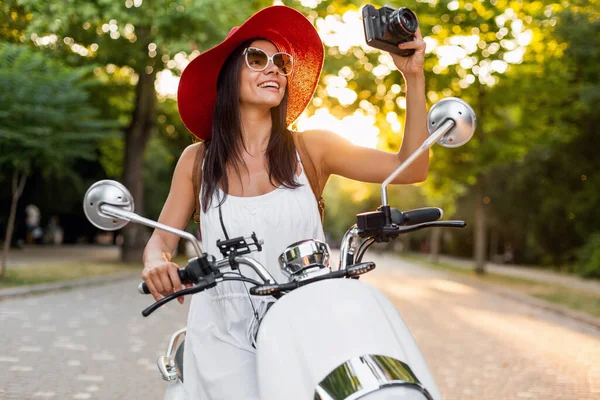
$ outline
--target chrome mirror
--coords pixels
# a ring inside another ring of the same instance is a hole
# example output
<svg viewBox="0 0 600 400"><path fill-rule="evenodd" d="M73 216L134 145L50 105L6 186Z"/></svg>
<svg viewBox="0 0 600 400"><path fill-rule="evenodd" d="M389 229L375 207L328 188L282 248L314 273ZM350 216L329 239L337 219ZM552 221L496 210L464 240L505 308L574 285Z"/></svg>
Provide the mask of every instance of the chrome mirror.
<svg viewBox="0 0 600 400"><path fill-rule="evenodd" d="M381 190L382 206L389 207L387 195L387 185L393 181L396 176L409 166L412 162L436 143L440 143L443 147L458 147L468 142L475 132L476 126L476 117L472 108L464 101L458 98L453 97L449 97L441 100L434 105L430 110L427 117L427 126L430 135L419 148L413 153L383 182Z"/></svg>
<svg viewBox="0 0 600 400"><path fill-rule="evenodd" d="M427 117L427 124L430 136L437 135L439 128L447 132L436 142L444 147L453 148L462 146L470 140L475 132L476 124L476 117L474 112L470 105L461 99L453 97L449 97L441 100L431 107Z"/></svg>
<svg viewBox="0 0 600 400"><path fill-rule="evenodd" d="M133 198L127 188L118 182L111 180L104 180L94 183L85 193L83 205L85 215L92 225L100 229L107 231L112 231L120 229L127 225L129 220L112 216L102 211L102 205L109 205L130 212L134 212L134 203Z"/></svg>
<svg viewBox="0 0 600 400"><path fill-rule="evenodd" d="M93 184L87 191L85 195L83 204L84 212L89 221L95 226L100 229L110 231L123 228L130 220L152 228L159 229L174 234L191 242L198 256L202 256L202 250L200 245L193 234L151 220L140 216L134 213L134 203L131 195L127 188L118 182L111 180L103 180Z"/></svg>

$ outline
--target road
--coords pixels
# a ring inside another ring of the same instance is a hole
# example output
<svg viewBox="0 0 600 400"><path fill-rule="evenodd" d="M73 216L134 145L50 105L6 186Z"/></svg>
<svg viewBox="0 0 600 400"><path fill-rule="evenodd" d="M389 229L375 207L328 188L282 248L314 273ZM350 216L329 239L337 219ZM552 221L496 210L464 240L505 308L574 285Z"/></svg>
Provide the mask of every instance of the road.
<svg viewBox="0 0 600 400"><path fill-rule="evenodd" d="M591 326L457 282L443 272L431 270L387 256L372 257L379 267L364 279L380 288L397 307L413 333L437 381L445 400L554 399L592 400L600 398L600 332ZM162 399L165 386L155 366L156 357L163 354L171 333L185 324L187 307L175 303L168 305L148 318L141 317L140 312L151 300L135 292L136 280L115 284L3 301L0 306L0 399Z"/></svg>

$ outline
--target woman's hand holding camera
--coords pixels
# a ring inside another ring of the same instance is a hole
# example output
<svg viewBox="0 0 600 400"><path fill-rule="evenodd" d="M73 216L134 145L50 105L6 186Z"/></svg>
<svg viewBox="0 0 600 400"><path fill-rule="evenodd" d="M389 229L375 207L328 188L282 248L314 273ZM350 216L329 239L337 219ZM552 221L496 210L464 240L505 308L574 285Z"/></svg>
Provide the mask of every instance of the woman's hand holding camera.
<svg viewBox="0 0 600 400"><path fill-rule="evenodd" d="M411 56L403 57L396 54L390 53L396 66L406 79L410 75L422 75L424 70L424 59L426 46L419 28L417 29L414 35L414 40L402 43L398 47L403 50L408 49L414 49L415 53Z"/></svg>
<svg viewBox="0 0 600 400"><path fill-rule="evenodd" d="M148 260L145 264L142 274L142 277L155 300L158 301L162 298L175 292L181 290L183 286L179 277L178 272L179 266L175 263L170 261L171 257L170 254L162 253L162 257ZM181 305L184 299L182 296L177 299Z"/></svg>

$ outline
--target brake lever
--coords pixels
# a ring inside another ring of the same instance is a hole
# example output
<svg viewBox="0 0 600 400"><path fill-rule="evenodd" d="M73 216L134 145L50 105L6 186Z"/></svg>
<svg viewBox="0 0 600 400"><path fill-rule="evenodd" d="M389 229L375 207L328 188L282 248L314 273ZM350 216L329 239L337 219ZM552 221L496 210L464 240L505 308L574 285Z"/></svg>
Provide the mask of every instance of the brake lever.
<svg viewBox="0 0 600 400"><path fill-rule="evenodd" d="M142 311L142 316L147 317L163 305L173 300L186 295L193 294L209 289L217 285L217 283L228 281L240 281L250 283L254 285L261 285L258 281L248 278L242 276L234 278L226 277L222 272L221 274L210 276L204 279L204 281L192 287L181 290L163 298Z"/></svg>
<svg viewBox="0 0 600 400"><path fill-rule="evenodd" d="M423 228L442 227L459 228L463 228L467 225L465 221L455 220L447 220L445 221L439 221L427 222L419 224L398 227L395 231L401 234L412 232Z"/></svg>
<svg viewBox="0 0 600 400"><path fill-rule="evenodd" d="M206 282L202 284L197 285L190 288L183 289L165 297L158 301L154 303L142 311L142 316L147 317L152 313L162 306L171 301L183 296L190 294L194 294L204 290L215 286L217 282L213 281L214 282Z"/></svg>

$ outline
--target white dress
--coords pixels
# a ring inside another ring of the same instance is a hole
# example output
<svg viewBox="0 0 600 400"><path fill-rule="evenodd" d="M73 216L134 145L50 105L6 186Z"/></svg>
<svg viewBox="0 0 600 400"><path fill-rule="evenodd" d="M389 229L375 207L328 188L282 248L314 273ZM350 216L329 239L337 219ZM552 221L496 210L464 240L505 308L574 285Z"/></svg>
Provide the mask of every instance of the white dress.
<svg viewBox="0 0 600 400"><path fill-rule="evenodd" d="M258 394L254 340L258 327L257 316L261 320L272 297L252 296L253 306L246 288L241 282L221 282L216 287L192 296L188 318L184 362L184 387L189 400L259 400ZM228 196L222 206L222 217L229 238L248 236L255 232L258 238L264 240L263 250L249 255L264 265L279 284L287 281L279 267L278 258L285 248L295 242L306 239L325 240L317 203L303 168L301 174L295 178L302 186L295 189L280 187L264 195L253 197ZM205 252L218 258L222 257L216 245L216 240L225 238L219 219L218 206L219 202L216 191L209 210L200 213L200 225ZM241 265L241 272L245 277L258 278L250 268Z"/></svg>

